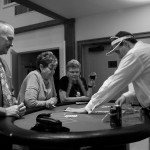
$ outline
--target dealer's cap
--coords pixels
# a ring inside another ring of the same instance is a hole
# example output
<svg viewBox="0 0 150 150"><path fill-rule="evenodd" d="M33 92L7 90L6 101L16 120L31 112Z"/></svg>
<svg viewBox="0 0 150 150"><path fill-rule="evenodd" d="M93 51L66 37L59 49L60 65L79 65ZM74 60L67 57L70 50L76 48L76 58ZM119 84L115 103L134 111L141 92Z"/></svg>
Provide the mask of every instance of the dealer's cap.
<svg viewBox="0 0 150 150"><path fill-rule="evenodd" d="M126 39L133 38L133 36L132 35L129 35L121 37L117 37L113 36L115 37L110 37L111 41L112 41L111 44L112 50L111 50L105 54L107 55L107 56L114 53L116 49L121 43L122 41ZM115 47L115 45L116 45L116 46Z"/></svg>

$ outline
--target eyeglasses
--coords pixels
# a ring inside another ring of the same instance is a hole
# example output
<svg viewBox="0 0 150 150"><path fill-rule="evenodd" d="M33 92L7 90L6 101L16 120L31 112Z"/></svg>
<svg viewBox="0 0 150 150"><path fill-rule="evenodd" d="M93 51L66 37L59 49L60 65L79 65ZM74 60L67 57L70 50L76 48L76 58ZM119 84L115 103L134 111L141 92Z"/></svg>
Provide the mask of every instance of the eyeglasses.
<svg viewBox="0 0 150 150"><path fill-rule="evenodd" d="M114 51L116 52L114 53L120 54L120 50L118 49Z"/></svg>
<svg viewBox="0 0 150 150"><path fill-rule="evenodd" d="M57 65L53 65L52 64L48 65L49 70L56 70Z"/></svg>
<svg viewBox="0 0 150 150"><path fill-rule="evenodd" d="M50 71L51 70L56 70L56 66L54 67L48 67Z"/></svg>

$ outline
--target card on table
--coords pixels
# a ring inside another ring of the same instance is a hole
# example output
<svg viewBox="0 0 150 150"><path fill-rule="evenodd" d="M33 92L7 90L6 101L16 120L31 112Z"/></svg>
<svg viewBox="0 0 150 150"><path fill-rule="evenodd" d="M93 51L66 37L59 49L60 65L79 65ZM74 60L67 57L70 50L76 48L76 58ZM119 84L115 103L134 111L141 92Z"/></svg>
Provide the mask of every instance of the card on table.
<svg viewBox="0 0 150 150"><path fill-rule="evenodd" d="M65 115L66 118L69 118L74 117L72 118L79 116L77 115Z"/></svg>
<svg viewBox="0 0 150 150"><path fill-rule="evenodd" d="M77 105L87 104L89 102L76 102Z"/></svg>

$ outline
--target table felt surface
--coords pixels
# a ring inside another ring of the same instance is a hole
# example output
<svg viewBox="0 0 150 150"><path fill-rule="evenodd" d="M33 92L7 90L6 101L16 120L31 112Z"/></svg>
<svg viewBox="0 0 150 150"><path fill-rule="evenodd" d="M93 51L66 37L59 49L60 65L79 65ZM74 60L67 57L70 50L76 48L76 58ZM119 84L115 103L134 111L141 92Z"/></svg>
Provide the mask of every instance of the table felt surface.
<svg viewBox="0 0 150 150"><path fill-rule="evenodd" d="M102 120L107 113L108 113L110 109L110 107L107 107L115 104L109 103L108 104L98 107L90 114L82 114L67 112L63 111L68 107L79 108L86 106L84 105L78 105L74 104L70 105L59 106L53 109L49 110L42 110L35 112L26 115L20 119L14 121L14 124L19 127L25 129L30 130L36 123L36 118L39 114L46 113L51 113L51 118L53 118L61 121L62 122L62 126L66 127L70 129L70 132L78 132L102 130L113 129L110 125L110 121L104 122ZM136 112L124 115L122 115L122 128L129 126L132 126L138 124L142 124L143 122L143 120L140 111L136 111ZM122 109L124 110L128 107L126 107ZM134 108L139 110L141 110L138 108Z"/></svg>

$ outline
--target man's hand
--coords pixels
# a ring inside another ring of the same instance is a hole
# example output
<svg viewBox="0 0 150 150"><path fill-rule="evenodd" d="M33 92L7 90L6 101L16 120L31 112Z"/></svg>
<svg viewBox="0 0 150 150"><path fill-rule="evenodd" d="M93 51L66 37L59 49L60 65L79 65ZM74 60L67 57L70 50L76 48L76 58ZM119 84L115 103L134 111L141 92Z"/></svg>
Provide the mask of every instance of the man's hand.
<svg viewBox="0 0 150 150"><path fill-rule="evenodd" d="M14 105L6 108L6 116L14 116L19 118L20 116L21 118L22 114L23 116L26 111L26 108L22 102L20 105Z"/></svg>
<svg viewBox="0 0 150 150"><path fill-rule="evenodd" d="M125 102L126 104L126 99L124 95L123 95L117 99L115 103L118 105L122 106Z"/></svg>
<svg viewBox="0 0 150 150"><path fill-rule="evenodd" d="M86 112L85 108L72 108L68 107L65 111L69 112L78 113L87 114L87 110Z"/></svg>

